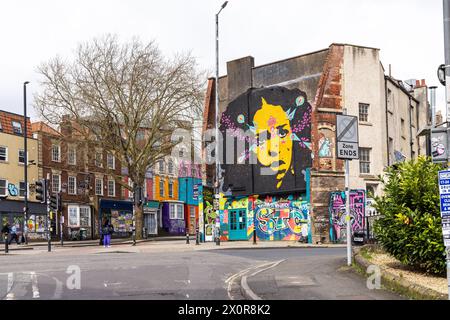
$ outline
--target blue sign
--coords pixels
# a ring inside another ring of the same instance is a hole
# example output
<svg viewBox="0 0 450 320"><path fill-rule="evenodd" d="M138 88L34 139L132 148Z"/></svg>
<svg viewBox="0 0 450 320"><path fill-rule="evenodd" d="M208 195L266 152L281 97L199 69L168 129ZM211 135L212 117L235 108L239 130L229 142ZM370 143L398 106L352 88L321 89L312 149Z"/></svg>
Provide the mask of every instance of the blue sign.
<svg viewBox="0 0 450 320"><path fill-rule="evenodd" d="M442 220L442 228L445 246L448 247L450 246L450 187L450 169L445 171L440 171L438 176L440 197L440 208Z"/></svg>
<svg viewBox="0 0 450 320"><path fill-rule="evenodd" d="M198 200L198 192L199 186L198 184L194 184L193 187L193 198L194 200Z"/></svg>

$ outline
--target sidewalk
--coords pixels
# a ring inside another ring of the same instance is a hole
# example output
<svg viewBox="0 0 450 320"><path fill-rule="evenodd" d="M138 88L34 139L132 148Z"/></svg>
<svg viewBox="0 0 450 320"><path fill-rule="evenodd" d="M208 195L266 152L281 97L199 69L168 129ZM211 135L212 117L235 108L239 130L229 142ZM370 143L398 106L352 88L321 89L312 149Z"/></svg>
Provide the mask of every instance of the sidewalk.
<svg viewBox="0 0 450 320"><path fill-rule="evenodd" d="M9 249L14 251L6 254L0 245L0 255L17 254L23 255L32 254L94 254L108 252L143 253L159 252L190 251L219 250L246 250L269 249L279 248L279 249L302 248L308 249L311 248L334 248L345 247L342 245L321 245L305 244L292 241L264 241L259 242L255 245L250 241L233 241L221 242L219 246L214 242L201 243L197 246L194 239L190 239L190 244L186 244L186 240L181 237L162 237L137 241L137 243L134 247L131 240L127 239L115 239L112 244L111 248L105 248L99 245L99 240L82 241L83 244L77 243L69 244L62 246L58 243L52 243L52 252L47 252L47 242L34 243L27 245L13 246Z"/></svg>

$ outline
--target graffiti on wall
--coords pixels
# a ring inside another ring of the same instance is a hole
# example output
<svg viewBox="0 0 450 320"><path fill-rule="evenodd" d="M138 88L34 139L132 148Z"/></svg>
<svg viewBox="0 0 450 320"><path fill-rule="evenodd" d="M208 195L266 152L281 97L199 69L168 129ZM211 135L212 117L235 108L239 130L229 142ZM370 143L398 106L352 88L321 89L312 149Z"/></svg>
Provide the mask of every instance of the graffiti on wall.
<svg viewBox="0 0 450 320"><path fill-rule="evenodd" d="M346 229L347 224L345 219L346 215L345 213L346 197L345 192L332 192L330 195L329 211L330 215L330 240L336 242L345 242L347 234ZM364 230L365 224L365 190L350 190L350 221L352 232Z"/></svg>
<svg viewBox="0 0 450 320"><path fill-rule="evenodd" d="M243 150L239 150L233 163L226 162L221 166L224 171L223 192L231 192L236 195L243 194L254 194L281 191L301 190L306 188L302 171L311 166L311 106L308 101L306 94L298 89L291 90L283 87L271 87L273 88L252 89L239 96L229 104L226 110L222 115L220 129L224 139L224 155L235 151L226 149L230 141L237 145L245 146Z"/></svg>
<svg viewBox="0 0 450 320"><path fill-rule="evenodd" d="M273 198L269 198L264 201L257 200L255 204L256 224L256 233L258 238L262 240L294 240L307 239L309 232L310 225L309 214L309 206L307 201L282 199L277 200Z"/></svg>
<svg viewBox="0 0 450 320"><path fill-rule="evenodd" d="M208 236L212 236L213 234L213 229L216 219L217 214L213 207L213 206L209 201L205 201L204 215L205 223L205 235Z"/></svg>

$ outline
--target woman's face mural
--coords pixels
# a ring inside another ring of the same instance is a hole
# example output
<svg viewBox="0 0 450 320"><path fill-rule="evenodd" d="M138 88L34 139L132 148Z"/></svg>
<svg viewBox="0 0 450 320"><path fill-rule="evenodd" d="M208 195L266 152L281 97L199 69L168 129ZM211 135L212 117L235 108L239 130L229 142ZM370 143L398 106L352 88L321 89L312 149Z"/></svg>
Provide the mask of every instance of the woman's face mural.
<svg viewBox="0 0 450 320"><path fill-rule="evenodd" d="M306 94L298 89L289 89L282 87L273 87L258 89L250 89L229 103L226 110L222 113L220 130L224 140L224 155L235 154L233 164L228 161L221 166L224 171L223 178L222 192L230 192L236 195L244 195L294 191L304 191L306 187L305 178L303 174L307 168L311 167L311 152L310 148L311 124L311 107L307 100Z"/></svg>
<svg viewBox="0 0 450 320"><path fill-rule="evenodd" d="M270 168L276 174L277 184L277 189L281 186L283 178L289 169L294 173L291 167L292 157L292 148L293 144L292 137L292 131L289 116L280 105L274 105L268 104L264 98L262 98L262 104L260 109L256 112L253 119L254 129L256 136L257 144L255 149L257 158L261 165Z"/></svg>

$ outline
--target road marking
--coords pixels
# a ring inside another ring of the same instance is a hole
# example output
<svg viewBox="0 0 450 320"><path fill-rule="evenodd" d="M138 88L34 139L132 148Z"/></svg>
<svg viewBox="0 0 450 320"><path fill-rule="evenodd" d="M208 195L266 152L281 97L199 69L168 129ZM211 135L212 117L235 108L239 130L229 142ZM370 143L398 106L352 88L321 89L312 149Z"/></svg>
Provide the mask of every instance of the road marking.
<svg viewBox="0 0 450 320"><path fill-rule="evenodd" d="M37 276L35 272L30 272L30 276L32 283L33 299L41 298L40 297L40 296L38 288Z"/></svg>
<svg viewBox="0 0 450 320"><path fill-rule="evenodd" d="M234 300L234 298L231 293L232 285L234 284L234 280L247 272L251 271L253 269L260 268L258 267L263 267L267 265L274 263L272 262L266 262L266 263L259 265L253 266L245 269L235 274L234 274L225 280L225 284L226 282L228 284L227 289L227 293L230 300Z"/></svg>
<svg viewBox="0 0 450 320"><path fill-rule="evenodd" d="M186 294L186 297L189 298L189 294Z"/></svg>
<svg viewBox="0 0 450 320"><path fill-rule="evenodd" d="M54 294L53 299L60 299L62 295L63 290L63 286L62 282L57 279L58 278L52 277L55 281L56 282L56 286Z"/></svg>
<svg viewBox="0 0 450 320"><path fill-rule="evenodd" d="M262 300L262 298L257 295L249 286L247 282L247 276L243 275L241 279L241 285L249 297L253 300ZM287 259L283 259L272 263L272 264L265 268L258 270L250 275L250 277L255 275L259 273L275 267L279 265L281 263Z"/></svg>

